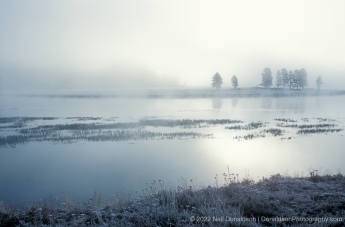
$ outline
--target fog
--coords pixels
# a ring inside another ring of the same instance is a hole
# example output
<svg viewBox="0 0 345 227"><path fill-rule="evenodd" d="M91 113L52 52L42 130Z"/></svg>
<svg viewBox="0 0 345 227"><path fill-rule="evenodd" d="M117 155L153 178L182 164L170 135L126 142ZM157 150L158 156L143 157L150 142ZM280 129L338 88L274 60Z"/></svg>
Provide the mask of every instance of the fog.
<svg viewBox="0 0 345 227"><path fill-rule="evenodd" d="M132 87L210 86L212 76L218 71L223 78L224 86L231 86L230 78L235 74L239 80L239 87L253 87L261 83L261 73L265 67L270 67L275 79L275 72L283 68L290 70L305 68L308 74L309 87L314 89L317 76L322 75L325 89L344 89L345 81L345 30L344 1L337 0L327 1L187 1L105 1L101 3L93 1L0 1L0 90L43 89L106 89Z"/></svg>

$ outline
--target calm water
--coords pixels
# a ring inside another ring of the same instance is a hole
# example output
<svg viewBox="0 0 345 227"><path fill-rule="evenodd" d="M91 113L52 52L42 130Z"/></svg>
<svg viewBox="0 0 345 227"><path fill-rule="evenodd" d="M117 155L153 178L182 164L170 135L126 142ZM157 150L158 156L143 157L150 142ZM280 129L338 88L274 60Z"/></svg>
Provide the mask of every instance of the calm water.
<svg viewBox="0 0 345 227"><path fill-rule="evenodd" d="M96 191L104 196L111 196L118 191L122 193L141 191L154 180L164 180L165 185L177 185L182 178L188 182L191 179L204 186L215 184L215 175L218 174L222 184L221 175L229 168L231 173L238 173L241 178L248 176L254 179L276 173L295 175L309 175L308 170L312 168L327 172L336 173L340 171L344 173L345 143L343 132L298 137L293 135L291 140L283 140L279 137L270 137L239 141L232 138L244 132L226 130L220 125L201 129L200 131L214 134L214 139L152 140L89 142L83 141L67 144L44 142L32 142L14 147L0 148L0 200L7 203L34 200L51 195L73 198L84 200L89 197ZM270 98L196 99L152 99L88 98L30 97L1 95L0 100L0 117L26 116L33 117L58 117L57 123L63 123L67 117L100 117L106 119L116 116L116 122L134 122L144 117L163 119L228 119L241 120L247 123L255 121L269 122L273 125L274 118L292 118L298 120L302 118L327 118L338 119L340 128L344 128L345 96ZM167 131L182 131L178 128L166 128ZM153 128L147 130L158 130Z"/></svg>

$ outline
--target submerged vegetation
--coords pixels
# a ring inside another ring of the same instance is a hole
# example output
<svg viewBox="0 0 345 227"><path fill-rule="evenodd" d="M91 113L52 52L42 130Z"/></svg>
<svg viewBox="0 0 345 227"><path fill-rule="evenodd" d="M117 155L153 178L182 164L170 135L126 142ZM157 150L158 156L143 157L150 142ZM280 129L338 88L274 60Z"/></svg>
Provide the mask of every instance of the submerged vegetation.
<svg viewBox="0 0 345 227"><path fill-rule="evenodd" d="M280 129L273 128L267 129L266 129L259 132L251 133L249 133L245 135L241 136L236 136L232 138L241 141L242 139L246 140L250 140L260 138L264 138L269 135L275 136L283 136L284 131Z"/></svg>
<svg viewBox="0 0 345 227"><path fill-rule="evenodd" d="M276 120L274 121L288 122L292 122L293 123L298 121L290 118L277 118L273 120Z"/></svg>
<svg viewBox="0 0 345 227"><path fill-rule="evenodd" d="M302 118L300 124L298 120L289 118L279 118L274 120L280 122L275 124L276 128L272 128L273 125L267 122L254 122L242 124L246 122L240 120L226 119L159 119L146 117L132 122L115 122L116 118L103 119L99 117L70 117L62 119L50 117L43 117L39 118L29 117L14 117L4 118L0 118L0 131L3 133L0 137L0 147L14 147L19 144L24 144L30 142L37 142L48 141L56 143L67 143L81 141L116 141L139 140L191 139L210 139L215 138L212 127L223 127L226 133L233 133L238 130L245 131L256 130L261 128L264 130L245 133L242 135L233 135L229 134L228 138L232 138L238 140L249 140L271 136L277 137L282 136L286 133L293 134L300 136L322 133L337 133L343 131L343 119L314 118L316 119ZM175 128L179 128L179 131L170 131ZM290 129L296 131L287 131L282 129ZM68 121L62 125L61 121ZM56 124L48 124L52 121ZM291 135L288 139L292 139Z"/></svg>
<svg viewBox="0 0 345 227"><path fill-rule="evenodd" d="M312 128L328 128L337 126L334 124L324 124L308 125L301 125L293 124L295 125L279 124L275 124L279 127L284 127L297 128L301 129Z"/></svg>
<svg viewBox="0 0 345 227"><path fill-rule="evenodd" d="M97 117L68 117L65 119L75 119L79 121L96 120L100 120L103 118Z"/></svg>
<svg viewBox="0 0 345 227"><path fill-rule="evenodd" d="M255 181L248 176L240 181L238 174L223 173L223 184L219 186L221 179L216 175L214 185L204 186L198 186L193 180L180 182L178 186L165 186L163 180L155 181L146 187L141 193L135 192L124 196L118 193L110 197L103 197L101 193L96 193L85 202L78 202L71 200L62 201L58 198L50 198L26 204L23 209L7 206L0 203L0 226L7 226L153 226L299 226L344 226L345 204L345 177L340 174L333 175L329 174L319 176L314 169L309 177L297 176L293 177L277 174Z"/></svg>
<svg viewBox="0 0 345 227"><path fill-rule="evenodd" d="M210 125L220 125L229 124L242 123L242 121L238 120L223 119L205 120L199 120L187 119L177 120L157 119L152 120L150 119L141 119L140 121L139 119L139 124L143 126L164 127L173 127L190 128L192 127L197 128L206 127Z"/></svg>
<svg viewBox="0 0 345 227"><path fill-rule="evenodd" d="M0 122L1 124L6 123L14 123L14 124L19 122L23 122L23 123L31 121L42 120L54 120L59 118L51 117L0 117Z"/></svg>
<svg viewBox="0 0 345 227"><path fill-rule="evenodd" d="M239 125L227 127L225 127L225 129L236 130L248 130L257 129L263 127L264 127L267 125L261 122L253 122L251 123L250 123L246 125Z"/></svg>
<svg viewBox="0 0 345 227"><path fill-rule="evenodd" d="M343 129L305 129L297 131L298 136L299 135L304 134L309 134L324 133L331 133L343 131Z"/></svg>
<svg viewBox="0 0 345 227"><path fill-rule="evenodd" d="M43 130L21 130L22 135L11 135L4 138L0 138L0 145L3 146L9 145L14 146L18 144L24 144L30 142L36 142L47 141L63 143L75 142L80 140L85 141L115 141L138 140L149 140L176 139L184 139L207 138L212 137L212 134L204 134L192 132L175 132L169 133L155 132L138 129L127 129L105 130L96 129L92 130L86 128L83 130L84 127L69 131L64 133L63 131L56 131L52 128L47 127Z"/></svg>
<svg viewBox="0 0 345 227"><path fill-rule="evenodd" d="M24 127L27 125L21 125L14 128L18 128L15 135L9 135L0 137L0 146L4 147L4 146L8 145L13 147L18 144L23 144L35 141L35 142L46 141L66 143L78 141L82 140L87 141L115 141L138 140L150 140L173 139L186 139L207 138L211 138L214 136L210 133L199 133L191 131L173 132L158 132L145 130L146 127L171 127L169 128L179 127L184 129L193 128L201 128L219 125L239 123L243 121L226 119L202 120L195 120L185 119L179 120L153 119L141 119L136 122L96 123L76 123L66 124L42 125L31 127ZM70 117L66 120L91 121L99 120L102 118L82 117L84 118ZM13 119L3 119L4 122L11 122L16 124L16 122L21 120L21 118L17 118ZM7 126L2 126L1 129L12 127L11 125Z"/></svg>
<svg viewBox="0 0 345 227"><path fill-rule="evenodd" d="M271 129L264 130L261 132L272 134L270 135L277 136L282 136L284 131L280 129L274 128L269 128Z"/></svg>

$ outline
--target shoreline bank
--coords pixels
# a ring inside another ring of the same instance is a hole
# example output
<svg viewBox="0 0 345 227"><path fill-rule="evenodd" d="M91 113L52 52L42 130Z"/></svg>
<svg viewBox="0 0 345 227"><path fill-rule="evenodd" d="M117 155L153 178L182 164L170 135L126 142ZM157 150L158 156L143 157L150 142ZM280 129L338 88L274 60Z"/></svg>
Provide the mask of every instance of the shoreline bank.
<svg viewBox="0 0 345 227"><path fill-rule="evenodd" d="M239 181L237 175L223 173L224 181L222 186L218 186L218 177L214 186L198 187L191 181L176 187L165 187L163 181L154 182L144 190L142 196L135 193L124 197L118 194L110 198L102 199L102 195L95 192L94 196L82 204L67 200L66 202L45 200L31 203L21 210L5 206L0 203L0 226L94 226L98 225L119 226L227 226L310 226L344 226L345 204L345 177L341 174L319 176L314 170L309 177L290 177L277 174L261 179L257 183L250 179Z"/></svg>

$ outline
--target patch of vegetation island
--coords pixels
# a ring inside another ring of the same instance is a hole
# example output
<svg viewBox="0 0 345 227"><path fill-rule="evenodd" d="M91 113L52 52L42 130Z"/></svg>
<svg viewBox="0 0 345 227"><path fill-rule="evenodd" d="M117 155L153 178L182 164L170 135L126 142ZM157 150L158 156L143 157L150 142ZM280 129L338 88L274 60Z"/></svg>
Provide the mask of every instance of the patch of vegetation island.
<svg viewBox="0 0 345 227"><path fill-rule="evenodd" d="M325 118L318 118L316 119L320 121L318 122L322 122L331 121L329 122L337 121L335 119Z"/></svg>
<svg viewBox="0 0 345 227"><path fill-rule="evenodd" d="M78 130L82 131L93 130L115 129L126 129L137 128L141 128L139 124L135 122L120 122L116 123L109 124L93 123L86 123L88 124L83 123L65 124L47 125L43 125L31 128L23 129L22 128L19 132L22 134L37 133L46 133L52 131L74 130Z"/></svg>
<svg viewBox="0 0 345 227"><path fill-rule="evenodd" d="M271 129L266 129L259 132L249 133L245 135L240 136L236 136L232 138L241 141L242 139L246 140L250 140L260 138L264 138L268 135L277 136L283 136L284 134L284 130L279 129L275 128L269 128Z"/></svg>
<svg viewBox="0 0 345 227"><path fill-rule="evenodd" d="M304 129L297 131L297 133L295 134L302 135L312 134L329 133L333 133L343 131L343 129L327 129L318 128L314 129Z"/></svg>
<svg viewBox="0 0 345 227"><path fill-rule="evenodd" d="M25 121L38 120L53 120L58 119L49 117L43 118L34 118L24 117L22 118L2 118L2 122L16 122L11 125L4 125L0 126L0 130L7 133L0 136L0 147L5 147L8 145L13 148L18 144L24 144L30 142L37 142L50 141L54 143L68 143L80 141L116 141L131 140L178 139L214 138L212 133L201 133L184 130L180 130L183 132L175 132L165 133L166 129L162 129L163 132L145 130L146 127L164 128L165 127L173 128L178 127L182 129L202 128L212 126L245 123L241 120L221 119L177 119L179 120L145 118L132 122L116 122L112 123L105 121L90 123L83 123L39 125L34 127L26 126ZM331 133L343 131L338 125L334 123L341 123L341 121L332 119L326 119L332 123L306 124L288 124L288 122L296 122L292 119L274 119L283 123L276 123L276 126L283 128L294 128L299 129L296 134L301 135L321 133ZM270 128L259 132L249 133L245 135L232 137L238 140L249 140L259 138L265 138L267 135L272 136L283 136L284 130L276 128ZM251 130L266 127L269 123L263 123L259 121L250 123L245 125L236 125L223 127L228 130ZM75 117L67 119L95 120L99 120L103 118L92 117L80 118ZM17 119L24 119L23 121Z"/></svg>
<svg viewBox="0 0 345 227"><path fill-rule="evenodd" d="M193 132L177 132L167 133L146 131L140 128L124 128L116 129L112 128L107 130L96 128L92 129L86 125L81 126L77 124L78 128L74 125L65 125L58 127L40 126L33 129L21 129L21 135L9 135L4 137L0 137L0 147L6 147L7 145L14 147L18 144L24 144L30 142L39 142L48 141L56 143L69 143L79 141L90 141L94 142L103 141L116 141L139 140L153 140L176 139L182 139L213 138L213 134L205 134Z"/></svg>
<svg viewBox="0 0 345 227"><path fill-rule="evenodd" d="M28 142L33 142L50 141L56 143L66 143L75 142L79 140L94 141L111 141L134 140L140 140L155 139L159 140L164 139L182 139L209 138L213 138L213 134L205 134L193 132L176 132L170 133L154 132L143 130L146 126L161 127L167 127L196 128L207 127L207 125L218 125L240 123L243 121L226 119L193 120L187 119L177 120L155 119L142 119L137 122L118 122L109 124L95 123L78 123L68 124L40 125L35 127L25 128L17 127L21 129L18 131L19 135L10 135L0 137L0 147L6 147L7 145L14 147L18 144L24 144ZM79 118L71 117L67 119L88 120L98 120L102 118L83 117Z"/></svg>
<svg viewBox="0 0 345 227"><path fill-rule="evenodd" d="M100 120L103 118L99 117L68 117L65 119L75 119L79 121L85 121L90 120L95 121L96 120Z"/></svg>
<svg viewBox="0 0 345 227"><path fill-rule="evenodd" d="M0 222L2 226L99 226L219 226L278 226L316 226L344 226L345 202L344 192L345 188L345 178L342 174L318 176L314 174L309 177L292 177L275 174L255 182L247 177L240 181L237 174L223 173L224 184L219 187L217 175L215 185L203 186L196 186L193 180L185 181L180 186L165 186L163 180L155 181L147 186L141 193L131 193L126 197L118 193L110 198L104 199L101 193L96 193L85 202L78 202L69 200L63 201L52 197L42 200L29 203L22 209L0 203ZM328 222L320 221L322 217L327 218Z"/></svg>
<svg viewBox="0 0 345 227"><path fill-rule="evenodd" d="M205 127L208 125L221 125L228 124L243 123L243 122L239 120L223 119L210 119L206 120L202 119L201 120L189 119L174 120L162 119L139 119L139 124L144 126L161 127L183 127L181 128L188 127Z"/></svg>
<svg viewBox="0 0 345 227"><path fill-rule="evenodd" d="M284 131L280 129L274 128L269 128L271 129L266 129L260 132L263 133L270 134L274 136L282 136Z"/></svg>
<svg viewBox="0 0 345 227"><path fill-rule="evenodd" d="M298 121L290 118L277 118L273 120L276 120L274 121L288 122L294 123Z"/></svg>
<svg viewBox="0 0 345 227"><path fill-rule="evenodd" d="M12 129L10 128L14 129L17 129L25 127L26 125L22 123L23 124L17 124L5 126L0 126L0 129Z"/></svg>
<svg viewBox="0 0 345 227"><path fill-rule="evenodd" d="M225 127L225 129L234 130L250 130L257 129L263 127L267 126L266 125L266 123L258 122L252 122L246 125L242 125L230 126Z"/></svg>
<svg viewBox="0 0 345 227"><path fill-rule="evenodd" d="M8 123L12 123L23 122L23 123L31 121L40 120L54 120L59 118L51 117L0 117L0 122L1 124Z"/></svg>
<svg viewBox="0 0 345 227"><path fill-rule="evenodd" d="M293 124L294 125L289 125L281 123L279 123L275 124L279 127L297 128L301 129L312 128L333 128L337 126L336 124L310 124L306 125L306 124L301 125Z"/></svg>

